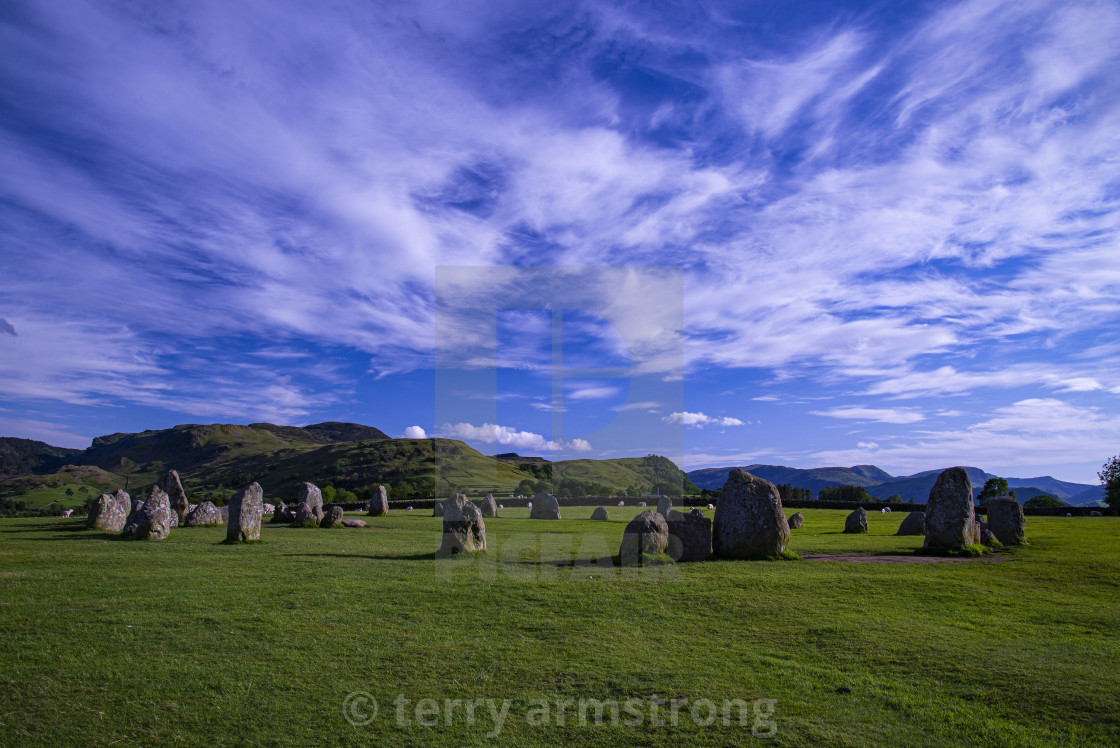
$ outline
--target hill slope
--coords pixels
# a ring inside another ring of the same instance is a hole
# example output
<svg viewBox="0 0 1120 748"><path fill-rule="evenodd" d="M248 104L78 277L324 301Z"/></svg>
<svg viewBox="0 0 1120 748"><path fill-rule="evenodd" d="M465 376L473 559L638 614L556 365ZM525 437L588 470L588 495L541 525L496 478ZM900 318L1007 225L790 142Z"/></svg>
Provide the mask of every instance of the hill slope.
<svg viewBox="0 0 1120 748"><path fill-rule="evenodd" d="M50 472L75 459L82 454L82 450L56 447L43 442L13 437L0 437L0 476L14 476L25 475L37 472Z"/></svg>

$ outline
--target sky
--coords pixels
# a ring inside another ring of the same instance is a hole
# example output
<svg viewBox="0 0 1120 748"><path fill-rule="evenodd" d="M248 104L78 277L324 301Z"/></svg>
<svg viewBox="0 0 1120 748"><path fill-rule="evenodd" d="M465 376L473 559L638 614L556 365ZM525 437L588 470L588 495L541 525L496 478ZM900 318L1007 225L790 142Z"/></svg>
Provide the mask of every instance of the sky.
<svg viewBox="0 0 1120 748"><path fill-rule="evenodd" d="M686 468L762 463L798 466L875 464L897 476L964 463L1014 478L1041 475L1088 483L1120 446L1120 10L1115 2L975 0L921 3L625 2L148 2L8 0L0 5L0 362L0 434L83 448L97 435L192 423L356 421L398 436L458 437L487 454L511 451L559 458L667 455Z"/></svg>

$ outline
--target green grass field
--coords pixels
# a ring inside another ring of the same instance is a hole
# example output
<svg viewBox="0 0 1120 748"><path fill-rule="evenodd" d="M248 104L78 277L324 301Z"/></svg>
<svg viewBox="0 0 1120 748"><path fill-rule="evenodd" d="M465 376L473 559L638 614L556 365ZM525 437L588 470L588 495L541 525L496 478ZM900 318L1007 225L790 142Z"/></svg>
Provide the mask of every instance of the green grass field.
<svg viewBox="0 0 1120 748"><path fill-rule="evenodd" d="M487 521L490 552L480 559L434 561L441 521L418 511L368 519L375 528L327 530L265 526L260 545L221 546L225 528L177 528L165 542L129 542L88 530L76 519L0 519L0 745L575 745L579 746L744 745L1114 745L1120 743L1120 647L1120 518L1028 518L1028 545L997 560L895 564L810 561L711 562L621 571L601 561L617 551L624 523L639 510L611 508L612 522L591 522L589 508L564 508L562 521L530 521L524 509ZM800 554L909 553L922 539L892 535L904 515L871 515L868 535L843 535L841 511L808 510L789 547ZM587 700L615 700L624 707L616 720L607 706L599 725ZM354 725L344 718L344 701L353 692L366 692L380 704L374 719L362 695L347 702ZM471 724L462 700L494 699L501 722L480 701ZM746 704L743 724L736 706L726 727L718 711L732 698Z"/></svg>

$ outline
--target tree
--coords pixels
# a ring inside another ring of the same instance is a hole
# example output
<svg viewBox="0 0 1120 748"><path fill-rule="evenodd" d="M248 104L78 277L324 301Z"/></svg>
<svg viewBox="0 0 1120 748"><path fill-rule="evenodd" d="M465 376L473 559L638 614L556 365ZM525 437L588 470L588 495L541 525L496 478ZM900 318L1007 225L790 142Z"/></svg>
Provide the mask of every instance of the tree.
<svg viewBox="0 0 1120 748"><path fill-rule="evenodd" d="M902 503L902 499L900 495L896 493L892 495L887 499L888 503Z"/></svg>
<svg viewBox="0 0 1120 748"><path fill-rule="evenodd" d="M1120 455L1107 459L1098 475L1105 490L1105 502L1113 512L1120 511Z"/></svg>
<svg viewBox="0 0 1120 748"><path fill-rule="evenodd" d="M987 480L984 485L978 497L978 502L980 506L987 506L992 499L1002 496L1010 495L1007 481L1004 478L996 477Z"/></svg>
<svg viewBox="0 0 1120 748"><path fill-rule="evenodd" d="M1024 504L1024 508L1028 509L1051 508L1058 508L1068 506L1065 502L1053 496L1045 494L1041 494L1028 500Z"/></svg>

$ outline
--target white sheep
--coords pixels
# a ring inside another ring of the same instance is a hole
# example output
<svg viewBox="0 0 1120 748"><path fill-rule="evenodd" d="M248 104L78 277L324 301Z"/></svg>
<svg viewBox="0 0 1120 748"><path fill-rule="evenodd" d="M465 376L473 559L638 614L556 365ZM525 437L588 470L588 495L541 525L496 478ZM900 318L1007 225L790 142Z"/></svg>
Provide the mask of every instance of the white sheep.
<svg viewBox="0 0 1120 748"><path fill-rule="evenodd" d="M504 505L503 504L499 504L498 507L500 509L504 509Z"/></svg>
<svg viewBox="0 0 1120 748"><path fill-rule="evenodd" d="M275 513L275 505L268 503L263 504L263 512L268 514Z"/></svg>
<svg viewBox="0 0 1120 748"><path fill-rule="evenodd" d="M62 512L62 517L70 517L73 511L73 509L67 509Z"/></svg>
<svg viewBox="0 0 1120 748"><path fill-rule="evenodd" d="M531 509L533 505L532 502L528 502L527 507L527 508Z"/></svg>
<svg viewBox="0 0 1120 748"><path fill-rule="evenodd" d="M406 509L406 511L412 511L413 509L413 507L411 506L407 506Z"/></svg>
<svg viewBox="0 0 1120 748"><path fill-rule="evenodd" d="M625 506L625 502L623 501L619 501L618 504L619 507L621 507Z"/></svg>
<svg viewBox="0 0 1120 748"><path fill-rule="evenodd" d="M884 507L880 512L884 514L891 513L891 509L888 507Z"/></svg>
<svg viewBox="0 0 1120 748"><path fill-rule="evenodd" d="M707 507L710 510L714 510L715 508L713 504L709 503Z"/></svg>

